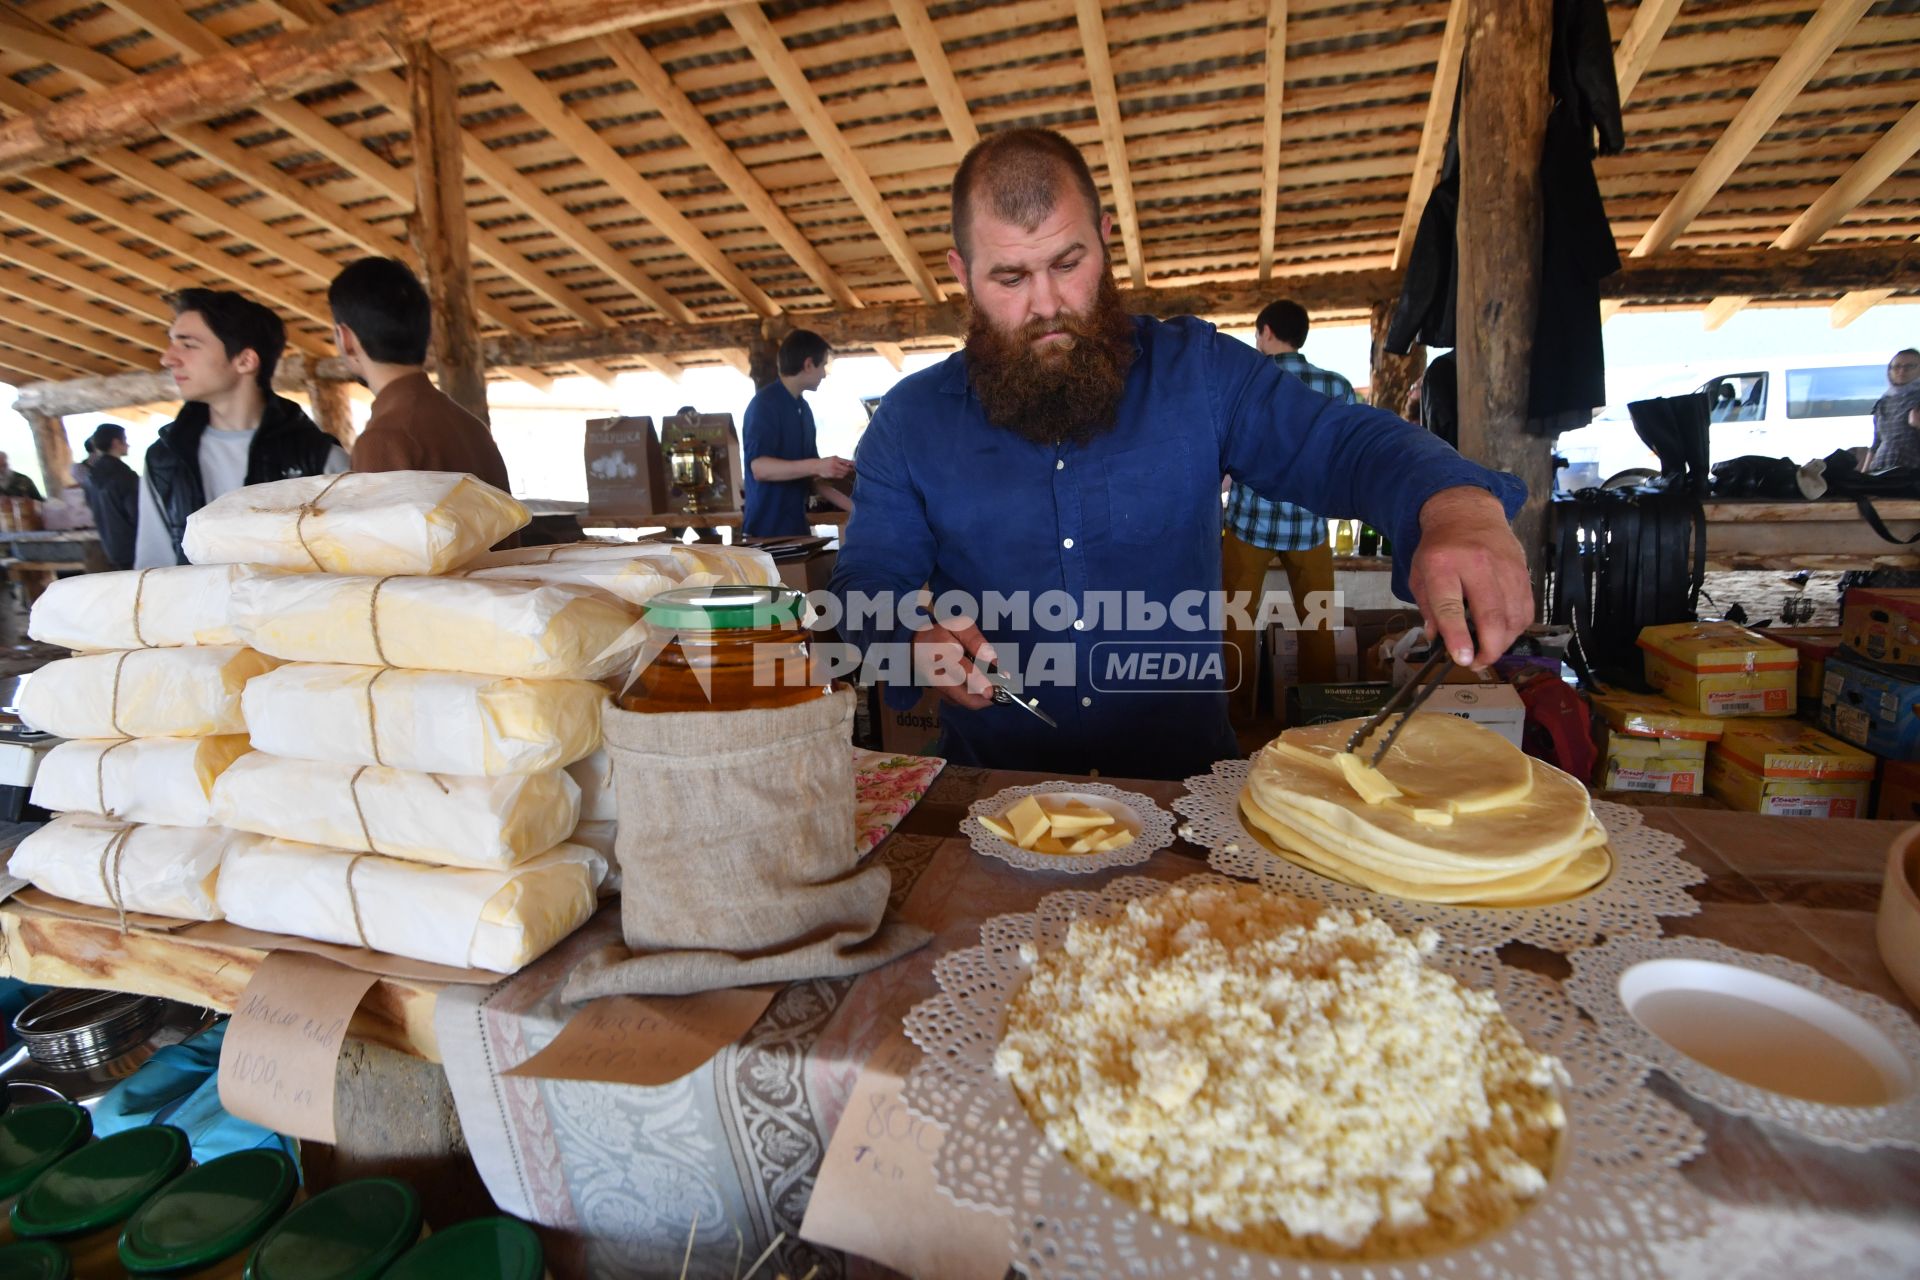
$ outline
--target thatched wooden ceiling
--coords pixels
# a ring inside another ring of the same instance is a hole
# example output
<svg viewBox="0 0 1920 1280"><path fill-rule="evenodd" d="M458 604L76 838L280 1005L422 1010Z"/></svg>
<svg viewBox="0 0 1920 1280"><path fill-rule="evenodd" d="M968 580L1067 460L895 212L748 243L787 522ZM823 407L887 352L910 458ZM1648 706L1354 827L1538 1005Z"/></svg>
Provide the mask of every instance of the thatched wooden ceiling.
<svg viewBox="0 0 1920 1280"><path fill-rule="evenodd" d="M934 304L958 292L947 268L947 181L977 134L1017 124L1050 124L1082 144L1125 233L1115 272L1138 287L1214 285L1394 266L1438 163L1451 87L1466 0L807 0L724 5L629 5L651 24L623 28L617 1L593 34L504 57L458 58L475 275L486 332L519 337L620 326L703 325L812 309ZM168 314L160 295L188 283L240 287L279 309L300 352L328 354L324 285L340 264L369 252L400 252L413 197L406 89L398 71L372 70L213 115L50 164L0 145L0 380L62 379L153 367ZM1623 252L1907 242L1920 234L1920 0L1611 0L1630 149L1598 166ZM0 132L50 109L137 87L148 77L382 6L315 0L0 0ZM673 357L608 356L517 369L535 382L567 369L674 368ZM446 0L384 0L414 10Z"/></svg>

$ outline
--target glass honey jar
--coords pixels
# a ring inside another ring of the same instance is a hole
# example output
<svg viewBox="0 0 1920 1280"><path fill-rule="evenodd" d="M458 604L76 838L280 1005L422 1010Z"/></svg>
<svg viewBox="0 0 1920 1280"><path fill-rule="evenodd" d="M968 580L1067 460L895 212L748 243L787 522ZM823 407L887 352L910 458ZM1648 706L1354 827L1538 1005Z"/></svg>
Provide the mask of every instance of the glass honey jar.
<svg viewBox="0 0 1920 1280"><path fill-rule="evenodd" d="M625 710L640 712L671 712L766 709L796 705L831 693L833 681L817 671L811 659L804 620L805 596L786 587L716 586L670 590L654 596L645 609L645 620L660 647L619 700Z"/></svg>

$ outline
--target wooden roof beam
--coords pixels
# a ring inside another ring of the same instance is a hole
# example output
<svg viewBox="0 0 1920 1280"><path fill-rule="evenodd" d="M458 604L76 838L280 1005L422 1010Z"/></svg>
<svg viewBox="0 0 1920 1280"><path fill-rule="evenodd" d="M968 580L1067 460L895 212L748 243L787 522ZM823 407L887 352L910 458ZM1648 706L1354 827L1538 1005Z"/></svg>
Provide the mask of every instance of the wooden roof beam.
<svg viewBox="0 0 1920 1280"><path fill-rule="evenodd" d="M776 314L781 308L645 179L619 152L565 104L557 93L517 59L500 59L482 63L478 68L550 135L573 153L588 173L602 180L685 254L748 307L764 317Z"/></svg>
<svg viewBox="0 0 1920 1280"><path fill-rule="evenodd" d="M668 74L632 31L603 36L597 43L683 140L696 158L705 163L795 262L837 305L858 308L860 300L723 140L697 106L677 88Z"/></svg>
<svg viewBox="0 0 1920 1280"><path fill-rule="evenodd" d="M1262 175L1260 189L1259 273L1262 280L1270 278L1274 262L1278 215L1280 160L1284 114L1284 94L1286 59L1287 0L1269 0L1265 44L1265 81L1262 141Z"/></svg>
<svg viewBox="0 0 1920 1280"><path fill-rule="evenodd" d="M1870 6L1874 0L1824 0L1811 19L1764 78L1656 220L1630 252L1634 258L1670 250L1692 222L1719 191Z"/></svg>
<svg viewBox="0 0 1920 1280"><path fill-rule="evenodd" d="M942 302L945 294L911 244L906 233L882 197L872 179L811 86L802 68L764 15L758 2L730 4L724 12L746 47L837 176L896 264L924 301L930 304Z"/></svg>
<svg viewBox="0 0 1920 1280"><path fill-rule="evenodd" d="M1630 24L1616 48L1614 64L1620 102L1625 104L1650 64L1659 45L1685 0L1641 0Z"/></svg>
<svg viewBox="0 0 1920 1280"><path fill-rule="evenodd" d="M302 30L289 30L204 59L141 76L134 87L97 90L60 101L32 117L0 123L0 172L61 162L103 147L137 142L158 131L223 115L269 100L280 99L396 65L408 44L428 40L453 61L507 56L636 25L689 16L719 8L721 0L387 0Z"/></svg>
<svg viewBox="0 0 1920 1280"><path fill-rule="evenodd" d="M1084 47L1089 81L1100 126L1100 133L1129 275L1134 288L1146 287L1147 279L1124 133L1101 0L1075 0L1075 14Z"/></svg>
<svg viewBox="0 0 1920 1280"><path fill-rule="evenodd" d="M1771 243L1774 249L1793 250L1806 248L1840 223L1884 182L1896 174L1920 149L1920 104L1914 106ZM1706 329L1717 329L1752 300L1743 295L1722 295L1707 307Z"/></svg>
<svg viewBox="0 0 1920 1280"><path fill-rule="evenodd" d="M111 360L92 354L86 349L46 337L36 326L15 326L13 312L0 311L0 343L19 353L28 354L70 369L81 375L117 372L124 368L142 368L141 363L123 356Z"/></svg>
<svg viewBox="0 0 1920 1280"><path fill-rule="evenodd" d="M16 388L38 384L56 384L66 379L66 373L60 367L43 363L32 357L9 351L0 353L0 381Z"/></svg>
<svg viewBox="0 0 1920 1280"><path fill-rule="evenodd" d="M156 360L165 343L165 331L141 325L125 315L93 305L84 294L76 290L62 292L0 270L0 287L13 299L40 310L17 312L20 324L116 360L126 359L127 347L111 340L116 336L131 344L136 351L150 352Z"/></svg>
<svg viewBox="0 0 1920 1280"><path fill-rule="evenodd" d="M1452 0L1443 34L1406 207L1393 256L1393 267L1403 270L1409 258L1417 230L1441 168L1450 133L1466 36L1468 0Z"/></svg>
<svg viewBox="0 0 1920 1280"><path fill-rule="evenodd" d="M924 0L890 0L893 15L906 38L943 120L955 143L963 152L972 148L979 140L979 132L937 30L928 14Z"/></svg>

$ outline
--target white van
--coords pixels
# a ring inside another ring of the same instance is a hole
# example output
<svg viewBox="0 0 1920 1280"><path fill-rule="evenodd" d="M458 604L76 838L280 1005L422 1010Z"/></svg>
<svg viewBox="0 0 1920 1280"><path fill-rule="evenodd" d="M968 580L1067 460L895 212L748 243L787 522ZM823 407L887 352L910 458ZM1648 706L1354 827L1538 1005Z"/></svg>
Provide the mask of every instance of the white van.
<svg viewBox="0 0 1920 1280"><path fill-rule="evenodd" d="M1702 369L1645 389L1637 398L1700 392L1708 395L1710 408L1710 463L1747 455L1791 458L1798 463L1825 456L1837 449L1872 444L1872 408L1886 388L1886 360L1855 355L1757 362L1747 365L1724 365L1702 378ZM1659 461L1634 432L1625 403L1605 408L1591 425L1560 435L1555 451L1568 460L1568 471L1603 479L1632 468L1659 469Z"/></svg>

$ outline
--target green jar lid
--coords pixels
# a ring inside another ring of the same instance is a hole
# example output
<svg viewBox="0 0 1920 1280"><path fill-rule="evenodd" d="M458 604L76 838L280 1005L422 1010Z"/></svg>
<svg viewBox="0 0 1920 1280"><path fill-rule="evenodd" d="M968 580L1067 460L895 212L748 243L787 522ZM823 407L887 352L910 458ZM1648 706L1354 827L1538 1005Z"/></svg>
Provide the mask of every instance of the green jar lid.
<svg viewBox="0 0 1920 1280"><path fill-rule="evenodd" d="M0 1199L18 1195L49 1166L88 1141L92 1132L91 1115L84 1108L67 1102L46 1102L15 1108L0 1117Z"/></svg>
<svg viewBox="0 0 1920 1280"><path fill-rule="evenodd" d="M71 1274L71 1263L66 1253L57 1246L45 1241L26 1241L0 1247L0 1276L8 1280L68 1280Z"/></svg>
<svg viewBox="0 0 1920 1280"><path fill-rule="evenodd" d="M246 1280L371 1280L382 1275L397 1257L417 1241L421 1228L421 1209L417 1194L405 1183L389 1178L370 1178L342 1184L312 1198L285 1216L262 1240L246 1266Z"/></svg>
<svg viewBox="0 0 1920 1280"><path fill-rule="evenodd" d="M654 595L645 606L645 618L649 624L681 630L701 631L769 628L798 621L802 615L805 596L787 587L733 585L674 589Z"/></svg>
<svg viewBox="0 0 1920 1280"><path fill-rule="evenodd" d="M266 1233L291 1202L299 1186L295 1163L279 1149L261 1148L232 1153L183 1174L150 1199L130 1218L118 1244L121 1262L133 1276L204 1268L240 1253Z"/></svg>
<svg viewBox="0 0 1920 1280"><path fill-rule="evenodd" d="M23 1238L82 1236L123 1221L189 1164L190 1142L184 1131L170 1125L150 1125L127 1130L78 1149L50 1167L20 1195L11 1212L14 1231Z"/></svg>
<svg viewBox="0 0 1920 1280"><path fill-rule="evenodd" d="M427 1238L407 1253L387 1272L383 1280L540 1280L545 1270L543 1250L538 1235L525 1223L509 1217L491 1217L464 1222Z"/></svg>

